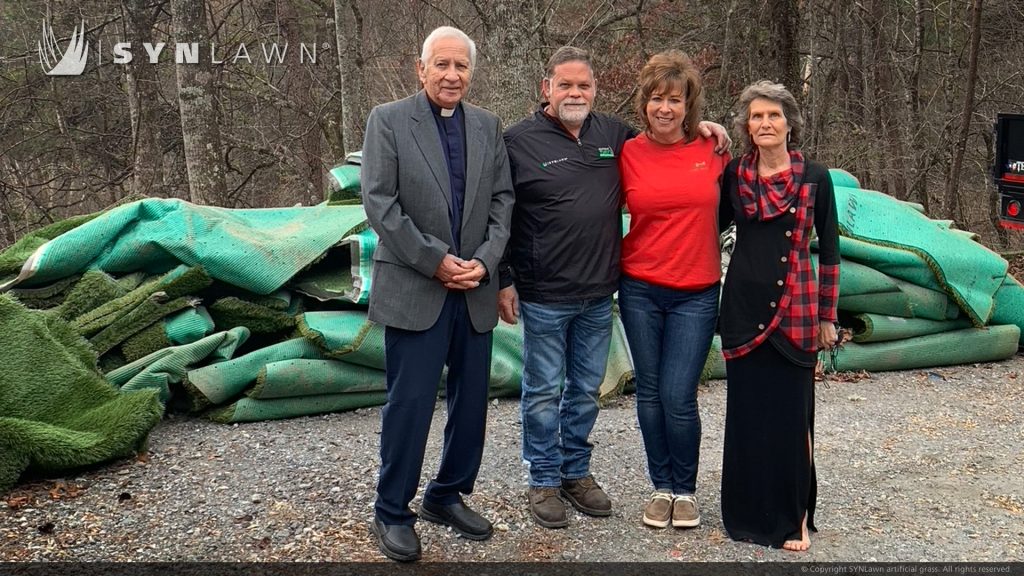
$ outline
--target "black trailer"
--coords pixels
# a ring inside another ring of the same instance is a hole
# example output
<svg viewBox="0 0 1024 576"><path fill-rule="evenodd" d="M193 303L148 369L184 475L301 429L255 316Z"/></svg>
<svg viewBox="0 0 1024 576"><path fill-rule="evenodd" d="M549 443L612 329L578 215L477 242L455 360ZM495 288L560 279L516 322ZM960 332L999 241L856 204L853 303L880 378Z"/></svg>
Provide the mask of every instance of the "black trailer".
<svg viewBox="0 0 1024 576"><path fill-rule="evenodd" d="M1024 114L998 114L995 126L995 162L993 168L993 178L998 190L1000 199L1000 225L1004 228L1024 230Z"/></svg>

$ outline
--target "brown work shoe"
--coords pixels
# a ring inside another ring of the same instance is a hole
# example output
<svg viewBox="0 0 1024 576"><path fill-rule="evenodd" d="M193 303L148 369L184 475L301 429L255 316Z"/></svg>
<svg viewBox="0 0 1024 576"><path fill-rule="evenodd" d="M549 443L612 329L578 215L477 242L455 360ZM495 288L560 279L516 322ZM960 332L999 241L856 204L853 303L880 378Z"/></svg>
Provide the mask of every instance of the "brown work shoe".
<svg viewBox="0 0 1024 576"><path fill-rule="evenodd" d="M670 492L662 491L654 491L651 496L649 503L645 506L643 516L643 523L650 526L658 528L664 528L668 526L672 520L673 502L673 497Z"/></svg>
<svg viewBox="0 0 1024 576"><path fill-rule="evenodd" d="M559 489L555 487L535 487L531 486L528 491L529 509L536 522L544 528L563 528L569 525L565 505L559 496Z"/></svg>
<svg viewBox="0 0 1024 576"><path fill-rule="evenodd" d="M672 523L673 527L684 527L689 528L698 526L700 523L700 516L697 503L695 496L691 494L675 496L673 503L672 516Z"/></svg>
<svg viewBox="0 0 1024 576"><path fill-rule="evenodd" d="M583 478L573 480L563 479L561 486L561 494L579 511L592 516L610 516L612 507L611 501L603 490L597 483L591 475Z"/></svg>

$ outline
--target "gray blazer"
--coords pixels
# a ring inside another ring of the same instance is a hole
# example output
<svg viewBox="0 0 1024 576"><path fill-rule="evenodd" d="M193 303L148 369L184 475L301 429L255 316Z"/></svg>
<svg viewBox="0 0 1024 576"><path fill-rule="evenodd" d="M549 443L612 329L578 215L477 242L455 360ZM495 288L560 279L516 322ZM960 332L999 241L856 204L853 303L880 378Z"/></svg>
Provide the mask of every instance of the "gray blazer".
<svg viewBox="0 0 1024 576"><path fill-rule="evenodd" d="M375 107L369 115L362 154L361 183L364 206L369 222L380 239L375 255L368 319L385 325L408 330L424 330L431 327L440 315L448 290L433 275L446 253L454 253L449 212L451 197L448 170L438 130L426 94L422 90L413 96ZM508 239L514 194L499 118L490 112L464 102L467 164L460 255L464 259L479 258L489 273L480 286L465 293L473 328L479 332L491 331L497 323L498 266Z"/></svg>

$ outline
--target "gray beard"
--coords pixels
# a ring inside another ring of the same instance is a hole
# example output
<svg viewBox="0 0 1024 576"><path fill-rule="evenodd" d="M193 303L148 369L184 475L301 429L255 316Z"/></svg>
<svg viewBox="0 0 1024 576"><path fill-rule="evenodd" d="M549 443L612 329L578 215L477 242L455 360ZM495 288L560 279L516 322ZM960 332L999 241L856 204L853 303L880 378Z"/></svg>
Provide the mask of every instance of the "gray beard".
<svg viewBox="0 0 1024 576"><path fill-rule="evenodd" d="M589 107L584 111L578 111L570 108L564 104L559 105L558 112L559 119L564 123L568 125L572 125L576 126L581 125L589 114Z"/></svg>

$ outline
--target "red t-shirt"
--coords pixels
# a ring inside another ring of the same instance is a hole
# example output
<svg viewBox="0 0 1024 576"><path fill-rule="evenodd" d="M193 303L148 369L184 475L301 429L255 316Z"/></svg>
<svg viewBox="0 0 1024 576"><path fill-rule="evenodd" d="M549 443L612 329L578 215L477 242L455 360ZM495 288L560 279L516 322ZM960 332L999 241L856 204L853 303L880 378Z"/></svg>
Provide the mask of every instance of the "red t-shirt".
<svg viewBox="0 0 1024 576"><path fill-rule="evenodd" d="M720 177L731 157L714 153L715 140L699 138L693 142L664 145L653 141L643 134L625 143L619 162L625 200L630 216L630 227L622 246L622 271L630 277L656 285L683 290L700 290L715 284L721 278L718 222L718 207L720 199Z"/></svg>

